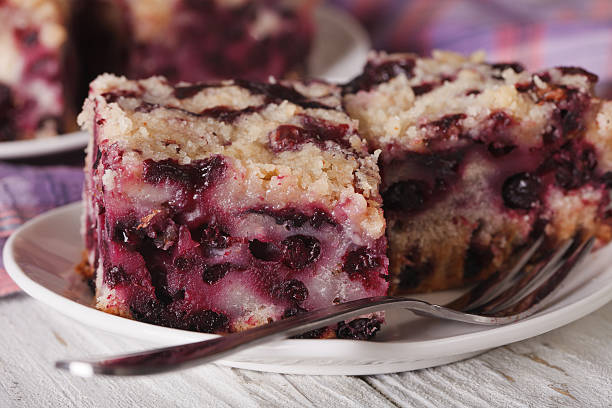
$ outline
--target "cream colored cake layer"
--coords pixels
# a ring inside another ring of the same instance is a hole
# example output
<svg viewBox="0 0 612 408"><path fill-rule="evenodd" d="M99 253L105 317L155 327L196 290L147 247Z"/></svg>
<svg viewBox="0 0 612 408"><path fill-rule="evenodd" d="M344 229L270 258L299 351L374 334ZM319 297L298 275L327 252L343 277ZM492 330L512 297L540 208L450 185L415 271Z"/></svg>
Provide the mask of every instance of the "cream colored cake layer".
<svg viewBox="0 0 612 408"><path fill-rule="evenodd" d="M380 179L376 162L377 155L368 155L365 144L356 131L356 123L338 109L306 109L287 101L265 104L265 96L254 94L230 82L217 87L205 87L189 98L177 99L173 88L161 77L138 81L132 81L110 75L103 75L91 84L91 93L78 120L85 129L93 131L94 122L98 131L98 144L116 144L123 152L121 165L138 175L145 159L156 160L173 159L184 165L217 154L230 158L233 170L244 179L239 183L240 189L231 189L244 197L261 197L261 201L270 204L317 202L331 209L342 209L361 225L361 229L374 239L383 235L385 226L378 190ZM301 126L305 115L333 126L343 125L349 128L351 148L347 150L332 142L321 148L315 143L305 143L300 149L275 153L269 147L269 135L282 125ZM204 110L220 106L238 110L248 107L262 107L257 111L241 115L230 124L197 114ZM316 101L330 102L338 92L335 87L318 83L294 86ZM114 189L117 177L111 170L104 175L105 188ZM137 97L121 97L109 103L104 94L137 94ZM144 103L156 107L151 109L137 109ZM104 117L104 123L97 121L96 117Z"/></svg>
<svg viewBox="0 0 612 408"><path fill-rule="evenodd" d="M372 61L414 59L416 63L411 79L402 73L391 80L369 89L346 95L344 102L348 113L358 120L361 133L376 147L397 143L412 151L426 151L428 140L435 136L424 125L447 115L462 114L467 116L458 123L470 134L477 137L483 125L487 125L487 117L493 113L502 110L520 125L510 129L511 137L523 146L537 146L541 144L541 136L549 123L550 116L555 107L552 102L536 101L530 92L521 93L516 89L515 84L528 83L532 80L532 75L525 71L517 73L511 68L500 70L485 62L483 53L476 53L467 58L451 52L434 51L431 58L423 58L410 54L393 54L377 53L371 55ZM593 86L583 74L564 75L557 69L549 70L551 84L564 85L591 91ZM412 87L430 83L435 86L433 90L416 97ZM544 93L549 85L535 74L532 81Z"/></svg>

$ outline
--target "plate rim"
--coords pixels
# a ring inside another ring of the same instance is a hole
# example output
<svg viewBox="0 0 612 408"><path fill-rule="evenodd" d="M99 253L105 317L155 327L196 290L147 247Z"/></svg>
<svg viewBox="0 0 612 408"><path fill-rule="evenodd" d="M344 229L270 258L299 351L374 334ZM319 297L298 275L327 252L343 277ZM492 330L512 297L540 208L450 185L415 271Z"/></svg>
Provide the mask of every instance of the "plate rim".
<svg viewBox="0 0 612 408"><path fill-rule="evenodd" d="M7 160L29 158L41 157L79 149L86 147L88 140L88 133L83 131L77 131L69 133L61 134L56 136L43 138L22 140L0 142L0 159ZM51 141L54 143L49 143Z"/></svg>
<svg viewBox="0 0 612 408"><path fill-rule="evenodd" d="M0 142L0 160L14 160L49 156L55 154L86 148L89 139L88 133L83 131L69 132L50 137ZM338 82L342 80L341 76L332 74L342 62L352 58L360 58L364 64L371 45L371 41L366 31L356 18L346 11L333 5L322 4L317 7L314 14L316 22L324 21L332 23L348 34L354 41L353 48L349 54L328 67L317 77L332 82ZM313 56L309 55L306 61L309 71Z"/></svg>
<svg viewBox="0 0 612 408"><path fill-rule="evenodd" d="M239 353L230 358L219 361L222 365L263 371L296 374L361 375L406 371L403 367L440 356L435 350L443 346L453 347L449 357L476 353L536 336L566 325L600 308L612 299L612 279L589 295L551 311L537 314L531 318L504 326L490 328L486 330L429 340L408 341L362 342L339 339L289 339L265 345ZM46 212L28 221L10 236L3 250L4 265L9 275L27 294L57 311L86 325L130 338L143 339L148 333L161 344L175 344L213 338L217 335L192 332L152 325L108 314L65 297L35 281L21 266L18 261L17 243L33 228L62 216L79 218L83 202L79 201ZM338 364L339 359L328 357L329 365L308 366L309 357L296 357L301 363L286 364L269 358L272 353L281 355L296 347L302 355L314 351L325 354L324 348L336 348L341 346L345 355L361 356L366 355L371 357L351 360L354 364ZM418 352L420 358L398 358L407 346ZM137 328L138 335L129 335ZM94 318L84 320L80 315ZM269 355L263 359L257 355ZM390 359L391 354L396 358Z"/></svg>

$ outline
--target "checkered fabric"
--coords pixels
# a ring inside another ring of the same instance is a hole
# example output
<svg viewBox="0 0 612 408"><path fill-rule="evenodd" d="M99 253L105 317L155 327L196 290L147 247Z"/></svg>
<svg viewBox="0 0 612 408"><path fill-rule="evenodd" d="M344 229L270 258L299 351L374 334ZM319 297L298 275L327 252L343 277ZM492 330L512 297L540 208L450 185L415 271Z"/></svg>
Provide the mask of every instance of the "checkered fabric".
<svg viewBox="0 0 612 408"><path fill-rule="evenodd" d="M78 168L62 167L48 167L40 168L25 166L12 165L0 163L0 248L3 247L10 234L26 221L35 216L52 208L80 200L83 179L82 170ZM0 259L0 297L13 292L18 289L6 273Z"/></svg>

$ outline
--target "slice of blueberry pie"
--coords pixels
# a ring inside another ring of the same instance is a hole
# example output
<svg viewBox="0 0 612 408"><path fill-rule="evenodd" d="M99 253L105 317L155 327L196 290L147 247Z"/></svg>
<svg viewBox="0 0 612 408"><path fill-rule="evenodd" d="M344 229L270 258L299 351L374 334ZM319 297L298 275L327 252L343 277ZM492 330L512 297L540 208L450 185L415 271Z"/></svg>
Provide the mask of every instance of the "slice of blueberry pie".
<svg viewBox="0 0 612 408"><path fill-rule="evenodd" d="M190 330L219 333L238 331L314 309L364 297L388 293L385 225L378 188L380 179L375 155L370 155L356 128L356 123L340 110L340 88L322 83L228 81L220 83L171 85L161 77L135 81L105 74L94 81L78 122L91 134L86 166L85 213L84 227L90 276L94 281L98 309L146 322ZM369 338L379 329L382 315L371 315L305 334L314 337Z"/></svg>
<svg viewBox="0 0 612 408"><path fill-rule="evenodd" d="M119 30L120 41L115 46L127 46L126 75L132 78L144 78L154 75L164 75L170 82L236 78L267 80L270 75L280 78L294 72L300 72L304 69L313 36L312 11L316 1L308 0L289 1L272 0L111 0L121 10L112 14L107 13L112 26ZM108 10L108 0L96 0L100 7Z"/></svg>
<svg viewBox="0 0 612 408"><path fill-rule="evenodd" d="M592 91L598 77L580 68L560 67L530 74L518 63L487 64L480 53L467 58L447 52L435 52L430 59L408 54L372 54L362 74L343 87L343 104L350 116L359 121L359 131L375 149L381 149L382 194L386 219L392 290L427 291L457 286L483 278L502 266L542 234L549 249L580 230L597 235L602 244L610 240L612 215L608 210L612 173L612 101L597 100Z"/></svg>
<svg viewBox="0 0 612 408"><path fill-rule="evenodd" d="M24 1L6 0L0 3L0 142L20 139L53 136L72 127L68 118L75 113L66 102L72 98L72 89L67 79L70 75L67 62L70 55L67 38L67 23L69 19L69 1L51 0L30 0Z"/></svg>

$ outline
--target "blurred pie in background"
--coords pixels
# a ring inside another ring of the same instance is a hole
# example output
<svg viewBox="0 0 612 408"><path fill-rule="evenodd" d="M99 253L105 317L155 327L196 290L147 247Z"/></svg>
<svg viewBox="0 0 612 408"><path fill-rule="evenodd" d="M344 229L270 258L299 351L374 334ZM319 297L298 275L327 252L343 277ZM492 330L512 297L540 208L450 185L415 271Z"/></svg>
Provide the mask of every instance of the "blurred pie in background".
<svg viewBox="0 0 612 408"><path fill-rule="evenodd" d="M0 2L0 141L47 137L74 130L74 113L86 95L89 82L101 73L110 72L136 78L163 75L171 82L216 80L227 78L262 80L272 76L280 78L299 75L303 72L313 37L312 13L316 0L284 1L278 0L6 0Z"/></svg>

